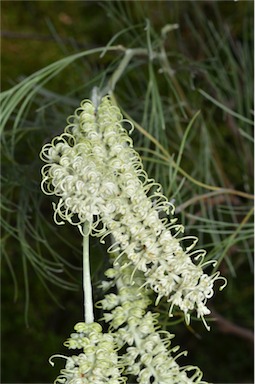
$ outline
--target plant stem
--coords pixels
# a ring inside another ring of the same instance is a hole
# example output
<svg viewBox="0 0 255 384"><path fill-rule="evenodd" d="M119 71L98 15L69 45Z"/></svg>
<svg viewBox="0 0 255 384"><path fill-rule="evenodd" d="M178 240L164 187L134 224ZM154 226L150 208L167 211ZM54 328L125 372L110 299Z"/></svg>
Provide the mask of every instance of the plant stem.
<svg viewBox="0 0 255 384"><path fill-rule="evenodd" d="M147 49L139 48L134 48L132 49L130 48L125 50L125 53L123 57L118 66L111 77L106 87L103 91L103 95L114 91L116 84L124 72L132 58L136 55L147 56L149 55L149 51ZM157 56L156 53L152 52L151 59L152 59Z"/></svg>
<svg viewBox="0 0 255 384"><path fill-rule="evenodd" d="M93 306L92 289L90 272L89 253L89 234L87 230L87 223L84 224L83 246L83 279L84 301L84 312L85 322L87 323L91 323L94 321Z"/></svg>

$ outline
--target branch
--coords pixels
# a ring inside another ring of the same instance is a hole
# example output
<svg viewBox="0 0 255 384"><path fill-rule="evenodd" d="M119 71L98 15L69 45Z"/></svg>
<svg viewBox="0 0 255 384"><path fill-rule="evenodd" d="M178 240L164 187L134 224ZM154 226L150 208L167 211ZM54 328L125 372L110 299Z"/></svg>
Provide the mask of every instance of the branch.
<svg viewBox="0 0 255 384"><path fill-rule="evenodd" d="M217 323L219 329L222 333L226 333L233 334L248 341L252 343L254 342L254 335L252 331L250 329L244 328L233 323L222 316L219 313L214 310L210 308L211 312L211 314L215 319Z"/></svg>

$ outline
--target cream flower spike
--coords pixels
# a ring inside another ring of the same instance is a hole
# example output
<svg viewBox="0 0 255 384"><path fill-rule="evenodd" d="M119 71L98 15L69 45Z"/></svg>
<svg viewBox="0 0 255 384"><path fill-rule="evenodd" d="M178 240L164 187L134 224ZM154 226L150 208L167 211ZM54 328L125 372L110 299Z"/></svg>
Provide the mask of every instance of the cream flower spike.
<svg viewBox="0 0 255 384"><path fill-rule="evenodd" d="M54 382L54 384L124 384L127 378L121 375L124 367L117 352L117 347L113 336L109 333L102 333L102 327L97 323L77 323L74 328L76 332L71 334L70 338L63 344L70 349L81 349L79 355L66 356L62 355L53 355L50 359L50 363L54 366L52 359L59 357L66 360L65 368L60 370L60 374Z"/></svg>
<svg viewBox="0 0 255 384"><path fill-rule="evenodd" d="M97 303L97 307L102 308L104 313L103 319L109 324L117 344L121 350L126 349L122 356L125 367L123 373L128 376L137 376L139 384L145 384L153 382L155 384L189 384L193 383L206 384L202 379L203 375L199 368L191 365L180 367L178 363L178 358L182 355L186 355L185 351L179 353L179 346L172 347L172 340L174 335L166 331L161 330L158 320L158 313L153 313L147 310L148 305L150 304L149 293L145 288L140 288L144 280L144 276L141 272L136 274L135 280L131 283L132 266L125 267L115 264L113 267L106 271L106 275L110 280L114 280L117 290L117 294L111 293L107 294L104 299Z"/></svg>
<svg viewBox="0 0 255 384"><path fill-rule="evenodd" d="M45 193L59 196L59 201L54 206L55 221L59 224L63 224L65 220L79 227L82 232L82 225L86 220L90 225L90 233L101 237L101 242L105 236L112 234L114 241L109 252L119 252L118 260L125 253L133 267L133 271L139 270L143 272L146 278L145 284L157 293L156 305L162 297L166 297L170 305L169 314L171 317L174 306L178 306L184 313L188 324L190 320L190 313L195 310L205 323L204 316L211 312L206 305L207 299L213 296L213 286L215 281L221 278L218 271L210 277L202 271L207 263L204 262L205 250L193 250L198 238L190 237L177 237L184 230L183 226L177 223L174 217L168 219L169 214L173 215L174 208L163 194L161 186L148 176L144 169L139 155L133 148L133 143L123 125L124 120L118 107L113 105L108 97L104 97L97 108L88 100L83 101L74 114L68 118L68 124L64 133L42 148L41 159L47 163L42 169L42 188ZM183 244L191 239L191 245L185 248Z"/></svg>

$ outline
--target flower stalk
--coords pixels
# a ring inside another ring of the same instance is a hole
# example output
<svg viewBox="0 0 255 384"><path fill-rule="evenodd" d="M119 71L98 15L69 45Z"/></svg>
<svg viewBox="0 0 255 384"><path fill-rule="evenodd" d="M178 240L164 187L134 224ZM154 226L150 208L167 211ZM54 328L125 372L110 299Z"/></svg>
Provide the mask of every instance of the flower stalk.
<svg viewBox="0 0 255 384"><path fill-rule="evenodd" d="M84 302L84 312L85 322L88 323L93 323L94 319L93 306L94 308L93 300L92 287L90 271L89 250L89 234L87 234L87 223L84 224L83 246L83 280Z"/></svg>

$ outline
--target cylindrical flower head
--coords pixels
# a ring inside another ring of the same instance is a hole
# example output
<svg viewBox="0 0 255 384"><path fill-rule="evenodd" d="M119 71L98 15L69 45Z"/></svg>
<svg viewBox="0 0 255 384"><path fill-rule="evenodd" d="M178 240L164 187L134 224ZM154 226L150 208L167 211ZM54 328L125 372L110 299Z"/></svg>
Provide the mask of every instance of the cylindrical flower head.
<svg viewBox="0 0 255 384"><path fill-rule="evenodd" d="M86 99L69 119L65 132L60 136L53 139L51 143L44 146L40 157L47 163L42 170L42 188L45 193L59 195L59 201L54 207L56 220L60 217L59 225L65 220L82 228L82 224L86 221L90 223L91 232L103 237L110 233L115 240L109 251L119 251L121 255L126 254L135 271L136 269L144 272L146 282L158 295L157 301L164 296L168 299L170 306L169 314L172 314L173 307L176 305L183 310L188 323L191 310L196 310L199 318L211 313L206 306L207 299L213 295L213 282L219 278L219 273L209 276L203 272L205 251L191 251L197 242L197 238L177 238L184 228L173 219L161 218L162 214L173 214L173 207L161 191L161 186L147 176L138 153L134 150L132 141L122 124L124 120L119 109L111 104L110 98L104 97L97 109ZM189 247L184 248L183 243L189 239L193 242Z"/></svg>
<svg viewBox="0 0 255 384"><path fill-rule="evenodd" d="M179 356L187 353L183 352L175 355L180 348L171 346L171 341L174 336L168 332L160 330L158 319L158 314L145 311L150 303L147 290L141 287L144 277L141 272L137 274L135 281L131 282L132 267L130 266L124 268L116 265L106 272L106 276L114 280L117 288L117 294L107 294L104 299L97 303L98 307L104 310L104 320L110 325L110 329L114 330L113 334L120 349L124 351L122 356L125 367L124 372L126 375L137 376L137 381L141 384L145 384L153 382L155 384L191 384L193 383L206 384L202 379L202 373L197 367L191 366L180 367L177 361Z"/></svg>
<svg viewBox="0 0 255 384"><path fill-rule="evenodd" d="M126 377L122 376L123 366L121 363L121 358L118 356L116 344L112 335L108 333L102 333L102 327L97 323L79 323L73 328L76 332L71 334L71 337L63 344L70 349L79 349L82 351L77 355L68 356L58 355L53 355L50 360L50 362L53 366L52 358L59 357L66 359L66 363L65 368L60 371L60 374L54 382L54 384L122 384L126 382Z"/></svg>

